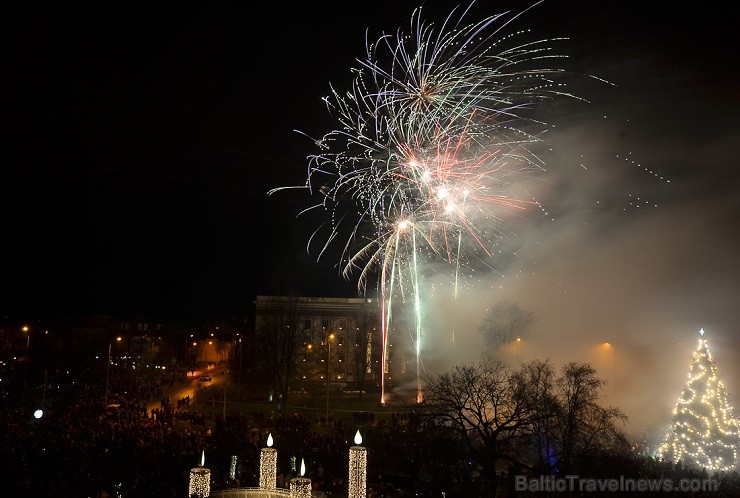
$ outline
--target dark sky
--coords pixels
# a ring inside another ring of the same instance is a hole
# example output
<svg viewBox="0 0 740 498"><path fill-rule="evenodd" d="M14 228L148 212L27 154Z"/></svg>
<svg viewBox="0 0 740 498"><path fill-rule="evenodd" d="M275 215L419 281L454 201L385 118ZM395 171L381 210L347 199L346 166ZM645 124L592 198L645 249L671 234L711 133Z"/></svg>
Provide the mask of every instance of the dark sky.
<svg viewBox="0 0 740 498"><path fill-rule="evenodd" d="M7 103L9 109L3 194L2 309L3 313L114 312L213 315L242 312L256 293L284 293L295 287L303 294L352 294L354 283L341 281L330 258L320 265L306 253L304 243L317 220L295 223L295 214L310 203L304 195L266 197L268 188L304 182L307 155L316 151L295 129L317 137L335 126L320 100L332 84L345 89L355 58L362 55L366 27L374 34L407 26L416 2L380 1L368 5L331 1L294 5L267 2L255 8L240 2L194 7L51 7L16 10L11 17ZM729 12L652 7L647 12L640 2L600 2L598 9L587 2L548 1L531 10L519 25L572 37L571 54L584 71L609 69L609 62L639 56L643 43L663 60L645 84L654 85L666 70L688 75L703 91L724 92L737 103L736 85L727 66L737 61L730 51ZM715 125L688 109L675 115L698 135L712 134ZM530 6L526 1L500 4L481 2L473 8L482 15ZM438 22L456 3L436 2L424 7L427 18ZM720 121L728 117L731 103L718 97L714 109L703 111ZM674 116L644 116L659 126L675 126ZM610 74L633 82L643 74ZM649 150L654 137L645 137L640 146ZM616 100L623 97L617 92L604 97Z"/></svg>
<svg viewBox="0 0 740 498"><path fill-rule="evenodd" d="M313 203L298 191L267 197L270 188L304 183L312 143L294 130L318 137L336 126L321 101L332 84L344 91L364 47L366 27L375 39L383 32L408 27L414 2L381 0L366 4L334 1L291 4L270 1L253 8L244 2L174 6L30 7L9 13L5 142L2 189L0 314L28 316L99 312L185 318L215 318L247 314L256 294L356 295L355 282L341 281L332 254L320 263L305 251L308 237L322 217L296 219L297 212ZM566 359L574 347L615 340L624 358L618 385L635 388L648 376L655 386L625 400L626 407L651 401L659 412L670 408L686 371L698 328L706 327L726 364L740 356L740 236L736 226L740 208L737 182L740 103L734 17L730 6L707 7L663 2L548 0L521 17L511 28L533 28L533 36L565 36L570 70L602 77L613 85L576 78L575 87L589 103L554 105L543 111L554 124L546 161L549 175L537 186L549 223L531 218L516 226L517 258L491 262L494 272L466 277L465 310L439 317L427 331L444 335L450 315L467 317L456 326L474 333L487 305L507 297L538 313L539 323L530 354ZM477 2L470 18L529 7L530 2ZM456 3L434 2L424 8L426 18L437 23ZM737 396L740 370L727 376ZM449 300L435 306L441 316Z"/></svg>

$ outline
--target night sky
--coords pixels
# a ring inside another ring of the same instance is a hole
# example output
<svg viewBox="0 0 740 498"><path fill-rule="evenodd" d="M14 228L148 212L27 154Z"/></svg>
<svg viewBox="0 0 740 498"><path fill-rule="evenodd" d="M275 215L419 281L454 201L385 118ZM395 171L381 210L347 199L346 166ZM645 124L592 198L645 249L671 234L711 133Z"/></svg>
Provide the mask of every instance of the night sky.
<svg viewBox="0 0 740 498"><path fill-rule="evenodd" d="M267 197L270 188L304 183L313 143L295 130L317 137L336 127L320 99L334 86L347 89L356 58L363 55L366 27L375 39L381 32L407 28L416 2L380 0L363 5L353 2L267 3L256 8L241 2L198 6L96 8L71 6L18 9L10 15L5 164L2 185L2 286L0 313L15 316L51 316L93 313L156 315L176 320L247 315L256 294L357 295L355 282L340 279L333 252L318 264L305 245L320 216L295 219L312 201L299 191ZM548 219L528 219L516 226L516 258L492 262L495 271L467 278L464 303L469 322L455 325L473 334L487 305L507 297L538 314L530 354L563 359L584 344L615 341L624 357L622 393L650 377L653 386L621 400L629 411L650 400L661 413L675 401L700 326L707 329L735 400L740 394L740 369L728 363L740 355L740 237L736 228L740 207L737 182L740 103L738 64L730 7L700 7L663 3L649 7L638 1L545 1L514 24L546 36L565 36L570 69L612 82L578 79L575 88L589 103L550 106L545 117L556 125L550 139L549 172L540 191ZM530 2L478 2L472 12L487 15L530 7ZM427 19L438 22L456 3L436 2L424 7ZM429 328L430 338L444 335L446 315ZM640 375L626 373L649 365Z"/></svg>

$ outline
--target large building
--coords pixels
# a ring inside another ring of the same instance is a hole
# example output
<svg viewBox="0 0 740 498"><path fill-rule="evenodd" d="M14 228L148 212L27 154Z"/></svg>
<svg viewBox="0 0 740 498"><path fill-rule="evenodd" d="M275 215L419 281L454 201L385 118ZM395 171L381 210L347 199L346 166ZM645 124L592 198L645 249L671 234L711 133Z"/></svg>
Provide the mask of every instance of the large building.
<svg viewBox="0 0 740 498"><path fill-rule="evenodd" d="M380 378L380 313L377 302L373 299L355 298L268 296L260 295L255 298L255 330L257 334L264 333L278 334L293 330L300 350L296 357L295 381L325 381L328 376L330 382L353 390L361 383L376 381Z"/></svg>

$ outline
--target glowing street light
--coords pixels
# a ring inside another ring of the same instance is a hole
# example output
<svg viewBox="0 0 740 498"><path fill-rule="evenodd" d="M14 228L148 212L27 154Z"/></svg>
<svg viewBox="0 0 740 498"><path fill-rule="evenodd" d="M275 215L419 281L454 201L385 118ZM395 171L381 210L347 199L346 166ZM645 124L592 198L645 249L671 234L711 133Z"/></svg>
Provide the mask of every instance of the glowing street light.
<svg viewBox="0 0 740 498"><path fill-rule="evenodd" d="M519 345L522 341L523 340L519 337L517 337L514 343L514 363L516 363L518 348Z"/></svg>
<svg viewBox="0 0 740 498"><path fill-rule="evenodd" d="M185 337L185 367L188 368L190 367L190 343L193 339L194 334L190 334L189 337Z"/></svg>
<svg viewBox="0 0 740 498"><path fill-rule="evenodd" d="M331 341L335 338L335 334L332 333L328 335L327 340L328 347L327 352L327 365L326 388L326 419L328 425L329 417L329 387L330 365Z"/></svg>
<svg viewBox="0 0 740 498"><path fill-rule="evenodd" d="M104 401L104 408L107 408L108 404L109 384L109 378L111 359L112 340L109 340L108 355L107 361L106 378L106 383ZM115 338L118 343L123 339L119 336Z"/></svg>
<svg viewBox="0 0 740 498"><path fill-rule="evenodd" d="M24 376L22 390L22 401L25 397L26 386L27 378L28 365L30 358L29 354L30 352L30 331L29 326L25 325L20 329L26 334L27 338L27 346L25 362L24 371Z"/></svg>
<svg viewBox="0 0 740 498"><path fill-rule="evenodd" d="M614 343L608 342L603 343L607 348L611 348L612 354L613 386L613 394L616 395L616 347Z"/></svg>

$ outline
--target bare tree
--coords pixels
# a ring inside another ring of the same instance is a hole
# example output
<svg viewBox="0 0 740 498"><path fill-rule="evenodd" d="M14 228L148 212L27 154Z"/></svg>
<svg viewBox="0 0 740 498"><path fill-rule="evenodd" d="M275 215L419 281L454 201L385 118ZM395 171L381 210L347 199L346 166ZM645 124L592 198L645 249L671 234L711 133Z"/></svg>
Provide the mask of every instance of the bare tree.
<svg viewBox="0 0 740 498"><path fill-rule="evenodd" d="M534 360L528 363L522 364L519 369L512 374L512 380L520 391L519 395L528 400L532 413L527 427L522 431L523 437L516 441L517 445L515 451L519 459L518 464L523 467L533 469L547 467L547 462L551 451L550 447L551 443L546 435L551 433L555 417L558 412L559 404L555 394L556 377L553 366L547 361Z"/></svg>
<svg viewBox="0 0 740 498"><path fill-rule="evenodd" d="M496 464L503 460L509 462L516 461L516 450L530 433L537 418L549 415L538 408L538 403L545 395L527 382L529 378L526 374L512 373L501 361L483 360L476 365L455 367L450 372L433 376L425 376L425 401L421 408L427 421L442 427L452 428L459 436L477 463L484 481L496 490Z"/></svg>
<svg viewBox="0 0 740 498"><path fill-rule="evenodd" d="M591 458L608 453L622 453L629 450L625 434L617 427L617 422L627 422L627 416L617 408L611 406L603 407L597 403L605 381L599 378L594 368L588 364L569 363L564 366L556 384L556 393L559 403L559 409L548 435L552 443L552 465L557 471L567 473L576 471Z"/></svg>
<svg viewBox="0 0 740 498"><path fill-rule="evenodd" d="M510 343L520 337L523 337L536 322L536 318L534 313L522 309L519 305L508 300L504 300L491 306L479 327L479 330L488 344L492 347L496 348L506 344Z"/></svg>
<svg viewBox="0 0 740 498"><path fill-rule="evenodd" d="M516 474L518 469L530 469L544 474L576 472L595 467L593 462L626 455L630 452L626 438L616 423L627 419L618 408L600 406L597 402L604 383L589 364L566 364L558 377L549 362L535 360L513 370L498 361L484 360L473 366L458 366L446 373L425 377L425 402L418 407L425 425L443 432L453 431L465 446L480 472L483 495L494 494L499 477L496 473L497 464L505 464Z"/></svg>
<svg viewBox="0 0 740 498"><path fill-rule="evenodd" d="M290 383L294 376L299 353L301 352L308 337L308 332L304 327L306 319L299 307L298 299L292 298L287 298L278 306L273 309L261 319L256 329L257 357L278 400L278 407L282 408L287 402Z"/></svg>

